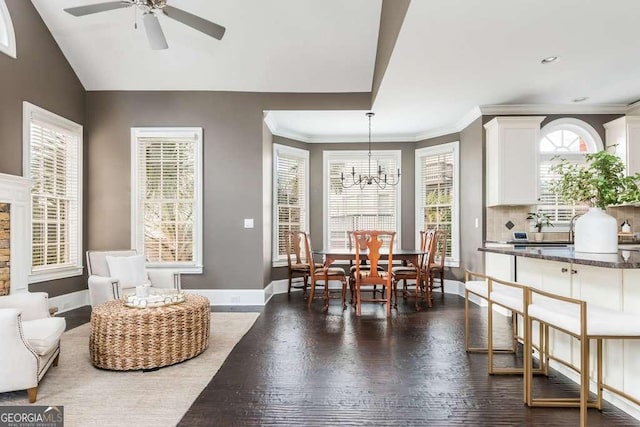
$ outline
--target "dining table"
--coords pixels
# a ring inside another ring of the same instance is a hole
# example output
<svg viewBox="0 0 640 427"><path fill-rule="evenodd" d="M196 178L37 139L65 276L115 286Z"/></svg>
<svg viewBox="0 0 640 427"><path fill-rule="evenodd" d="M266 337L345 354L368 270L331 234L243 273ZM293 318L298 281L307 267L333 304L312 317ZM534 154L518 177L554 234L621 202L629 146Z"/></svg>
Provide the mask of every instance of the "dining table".
<svg viewBox="0 0 640 427"><path fill-rule="evenodd" d="M336 262L341 261L352 261L356 259L356 249L338 248L325 249L319 250L313 250L314 255L323 256L323 263L325 271L325 283L328 283L328 276L327 272L329 267ZM420 257L428 252L418 249L394 249L392 252L392 257L394 261L398 260L403 262L403 265L410 263L415 266L420 265ZM380 254L380 259L388 260L388 251L382 250ZM329 286L324 287L325 299L328 303L329 296ZM421 282L421 270L418 269L417 273L416 284ZM359 259L367 261L367 254L361 251ZM416 297L416 309L419 309L418 300ZM416 285L416 289L419 287Z"/></svg>

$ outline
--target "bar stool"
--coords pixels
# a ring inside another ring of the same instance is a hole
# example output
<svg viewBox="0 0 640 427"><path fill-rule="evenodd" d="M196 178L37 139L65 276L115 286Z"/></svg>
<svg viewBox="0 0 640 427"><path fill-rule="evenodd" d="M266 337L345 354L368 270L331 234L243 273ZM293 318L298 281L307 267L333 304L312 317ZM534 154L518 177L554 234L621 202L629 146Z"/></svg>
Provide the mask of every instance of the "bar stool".
<svg viewBox="0 0 640 427"><path fill-rule="evenodd" d="M602 383L602 339L640 339L640 315L616 311L591 305L581 300L557 295L534 288L527 288L528 302L525 308L525 395L527 406L580 407L580 426L587 426L587 408L592 407L602 410L602 390L607 389L639 405L639 401L621 391ZM580 341L580 398L534 398L532 394L532 321L537 321L546 328L551 328L565 333ZM590 351L588 342L592 339L596 340L596 370L597 380L596 401L589 401L589 357Z"/></svg>
<svg viewBox="0 0 640 427"><path fill-rule="evenodd" d="M490 284L494 279L486 275L479 273L465 270L465 306L464 310L465 318L465 351L471 353L488 353L488 347L471 347L469 341L469 297L472 295L486 301L489 307L489 294ZM516 340L514 335L512 348L496 348L492 346L492 351L500 353L515 353L516 349ZM512 317L512 333L515 335L517 328L514 317ZM490 331L488 337L492 340L492 335Z"/></svg>
<svg viewBox="0 0 640 427"><path fill-rule="evenodd" d="M514 329L513 338L513 346L515 349L520 341L524 344L526 336L523 330L523 335L521 338L518 333L518 316L524 319L525 312L524 308L528 303L529 294L527 285L492 278L488 282L489 291L488 306L488 372L490 375L501 374L525 374L525 366L521 367L498 368L494 366L493 333L493 306L494 304L510 311L512 316L512 325ZM540 326L538 330L538 346L531 345L533 349L537 350L539 357L539 367L531 370L533 374L540 374L548 376L549 366L549 361L547 353L548 345L548 335L544 334L544 327ZM523 399L525 403L528 401L527 391L529 390L526 382L528 378L524 377Z"/></svg>

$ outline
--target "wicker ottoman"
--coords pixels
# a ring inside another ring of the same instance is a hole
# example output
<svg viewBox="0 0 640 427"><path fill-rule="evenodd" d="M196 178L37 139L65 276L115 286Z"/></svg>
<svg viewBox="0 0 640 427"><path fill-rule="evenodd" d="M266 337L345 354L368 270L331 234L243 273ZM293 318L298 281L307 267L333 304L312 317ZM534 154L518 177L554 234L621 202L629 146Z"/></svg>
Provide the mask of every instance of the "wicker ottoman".
<svg viewBox="0 0 640 427"><path fill-rule="evenodd" d="M96 367L113 370L136 370L157 368L177 363L197 356L207 348L210 329L210 308L208 298L196 295L185 295L185 301L181 303L162 307L141 309L125 307L123 300L109 301L94 308L91 315L90 354L92 362Z"/></svg>

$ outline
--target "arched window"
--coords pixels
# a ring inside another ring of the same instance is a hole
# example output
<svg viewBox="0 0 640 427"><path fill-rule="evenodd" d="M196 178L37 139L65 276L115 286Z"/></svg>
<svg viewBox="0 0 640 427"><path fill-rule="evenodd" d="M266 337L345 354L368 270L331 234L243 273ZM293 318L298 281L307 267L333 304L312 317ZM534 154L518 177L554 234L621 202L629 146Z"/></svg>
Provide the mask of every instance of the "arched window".
<svg viewBox="0 0 640 427"><path fill-rule="evenodd" d="M5 2L5 0L0 0L0 51L16 59L16 46L14 30L9 12Z"/></svg>
<svg viewBox="0 0 640 427"><path fill-rule="evenodd" d="M556 195L549 191L549 182L556 177L550 171L551 166L558 161L553 158L557 156L578 164L585 163L585 155L599 151L603 149L603 143L595 129L585 122L577 119L565 118L550 122L541 129L541 137L539 146L540 154L540 168L539 172L540 198L537 208L551 217L552 224L562 227L553 231L562 231L563 226L567 226L574 214L587 211L587 207L582 205L568 205Z"/></svg>

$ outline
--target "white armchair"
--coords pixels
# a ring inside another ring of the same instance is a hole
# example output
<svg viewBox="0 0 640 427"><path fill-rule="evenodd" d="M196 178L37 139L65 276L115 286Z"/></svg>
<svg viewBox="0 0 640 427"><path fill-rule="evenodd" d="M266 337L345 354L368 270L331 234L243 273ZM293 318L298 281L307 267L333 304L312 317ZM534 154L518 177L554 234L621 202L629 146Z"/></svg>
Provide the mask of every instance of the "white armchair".
<svg viewBox="0 0 640 427"><path fill-rule="evenodd" d="M66 328L65 318L55 317L50 317L47 296L43 291L36 293L20 293L0 297L0 368L0 392L4 392L27 389L30 404L36 401L38 384L50 366L57 366L60 350L60 339Z"/></svg>
<svg viewBox="0 0 640 427"><path fill-rule="evenodd" d="M180 289L180 279L178 272L166 270L145 270L143 264L132 261L131 268L140 271L124 272L120 271L112 272L109 267L108 257L123 257L131 259L137 255L136 250L115 250L111 251L87 251L88 286L90 294L90 301L92 308L107 301L123 297L126 293L135 291L136 286L146 283L157 288Z"/></svg>

